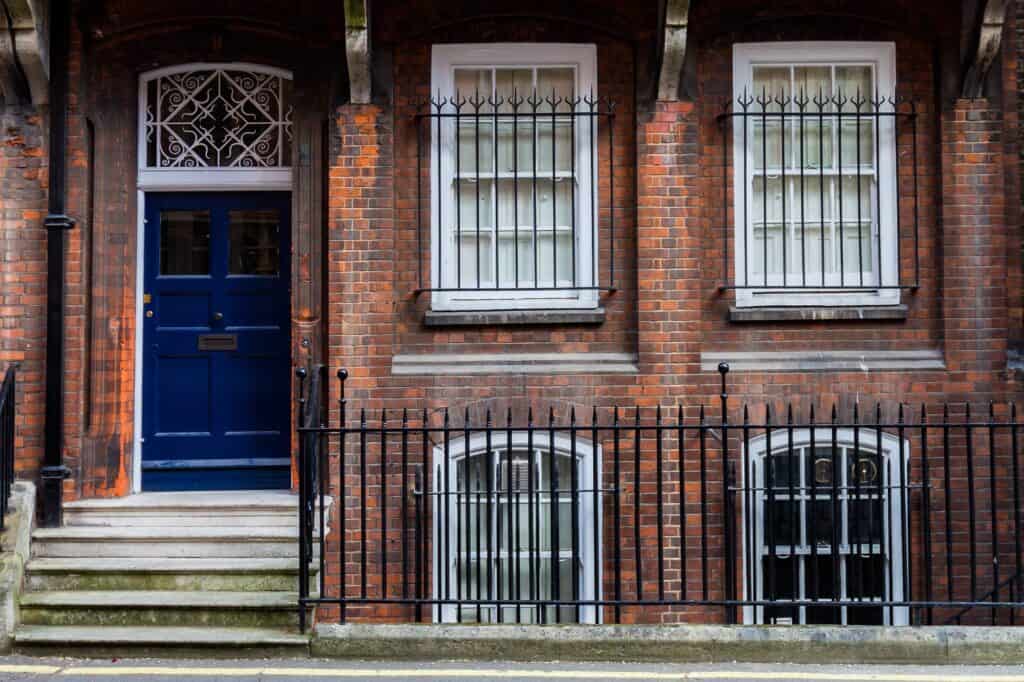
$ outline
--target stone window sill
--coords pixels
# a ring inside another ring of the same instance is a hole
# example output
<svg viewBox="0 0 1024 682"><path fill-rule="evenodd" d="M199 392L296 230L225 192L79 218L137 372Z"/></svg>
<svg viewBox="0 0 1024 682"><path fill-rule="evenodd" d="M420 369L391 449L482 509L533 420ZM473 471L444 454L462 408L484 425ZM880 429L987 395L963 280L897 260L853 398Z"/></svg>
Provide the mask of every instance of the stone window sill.
<svg viewBox="0 0 1024 682"><path fill-rule="evenodd" d="M606 316L605 309L600 307L595 309L581 310L517 310L495 311L440 311L428 310L424 316L424 325L429 327L542 325L596 325L604 322Z"/></svg>
<svg viewBox="0 0 1024 682"><path fill-rule="evenodd" d="M745 323L770 322L801 322L906 320L909 308L905 305L892 305L890 306L827 306L813 307L809 306L749 308L730 307L728 318L730 322Z"/></svg>

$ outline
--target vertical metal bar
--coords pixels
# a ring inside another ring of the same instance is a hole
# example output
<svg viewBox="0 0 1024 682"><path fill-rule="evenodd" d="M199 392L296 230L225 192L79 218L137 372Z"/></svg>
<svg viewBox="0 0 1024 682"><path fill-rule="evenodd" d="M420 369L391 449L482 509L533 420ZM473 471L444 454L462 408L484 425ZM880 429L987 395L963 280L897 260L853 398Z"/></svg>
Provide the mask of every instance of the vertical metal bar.
<svg viewBox="0 0 1024 682"><path fill-rule="evenodd" d="M581 610L579 604L580 594L579 588L580 582L579 562L580 558L579 545L579 507L578 503L579 489L579 476L577 460L576 443L577 437L575 407L573 405L570 415L570 457L572 497L571 502L571 511L572 527L571 532L572 554L572 597L575 604L575 622L580 623Z"/></svg>
<svg viewBox="0 0 1024 682"><path fill-rule="evenodd" d="M830 548L833 571L832 600L833 604L839 604L842 596L840 573L840 531L842 519L839 495L839 478L842 473L843 468L840 462L838 444L838 417L836 405L833 403L831 418L831 496L832 510ZM842 613L842 609L834 609L834 613Z"/></svg>
<svg viewBox="0 0 1024 682"><path fill-rule="evenodd" d="M903 601L911 601L911 592L910 588L912 584L911 567L907 548L910 540L910 526L907 514L908 504L908 489L907 480L908 474L905 462L905 439L903 406L902 401L898 407L897 431L898 445L898 461L900 484L899 509L900 517L901 539L900 548L902 556ZM914 622L913 616L910 612L910 621Z"/></svg>
<svg viewBox="0 0 1024 682"><path fill-rule="evenodd" d="M388 585L387 536L388 521L387 516L387 434L386 426L387 422L387 412L385 407L381 413L380 436L381 444L379 469L380 467L380 506L381 512L380 535L381 579L381 598L387 601L388 595L387 589Z"/></svg>
<svg viewBox="0 0 1024 682"><path fill-rule="evenodd" d="M499 139L498 100L496 94L490 102L492 106L493 122L492 140L493 146L492 171L493 175L492 188L494 212L492 224L493 236L492 247L494 251L495 274L494 281L496 289L501 289L500 266L500 231L501 225L499 203L500 190ZM515 153L515 147L513 143L513 153Z"/></svg>
<svg viewBox="0 0 1024 682"><path fill-rule="evenodd" d="M681 599L687 599L688 591L687 587L688 577L687 566L689 558L687 543L686 484L685 443L685 434L683 408L681 404L677 408L677 416L676 425L678 445L679 519L680 561L681 583Z"/></svg>
<svg viewBox="0 0 1024 682"><path fill-rule="evenodd" d="M801 99L799 103L799 120L800 192L801 248L801 285L806 287L806 228L805 213L806 209L805 192L805 157L804 153L805 139L805 109L807 101L805 93L801 90ZM819 158L819 168L821 167Z"/></svg>
<svg viewBox="0 0 1024 682"><path fill-rule="evenodd" d="M535 539L539 542L539 538L535 538L535 529L539 515L539 508L536 517L534 512L535 480L536 473L535 464L533 412L530 406L528 412L527 442L528 458L528 549L530 569L530 600L538 600L539 596L539 554L536 550ZM533 606L535 610L534 619L540 623L543 608L535 601Z"/></svg>
<svg viewBox="0 0 1024 682"><path fill-rule="evenodd" d="M475 229L476 233L475 248L476 272L476 288L481 289L481 269L480 252L481 248L480 233L480 111L481 103L479 95L479 91L476 91L476 98L472 104L474 108L474 145L475 161L474 165L475 177L474 187L475 193ZM467 461L467 475L468 473L468 459Z"/></svg>
<svg viewBox="0 0 1024 682"><path fill-rule="evenodd" d="M338 483L339 497L338 507L339 523L339 548L338 553L339 575L340 621L345 623L346 617L347 579L347 517L346 470L347 466L346 443L348 434L347 415L347 401L345 393L345 383L348 377L348 371L342 368L337 370L337 376L339 383L339 423L340 427L339 440L339 479Z"/></svg>
<svg viewBox="0 0 1024 682"><path fill-rule="evenodd" d="M747 601L752 603L757 601L757 583L756 579L758 559L756 552L757 505L756 500L757 496L755 478L755 465L750 446L750 419L748 406L744 404L743 409L743 420L742 433L744 460L744 533L745 551L747 560L744 572L746 585L745 596ZM758 606L751 606L752 611L755 615L758 610Z"/></svg>
<svg viewBox="0 0 1024 682"><path fill-rule="evenodd" d="M768 551L768 561L764 572L767 585L765 592L765 598L774 601L779 599L775 573L777 553L776 549L775 526L775 493L777 485L772 439L772 421L770 404L765 404L765 477L767 500L765 515L765 540Z"/></svg>
<svg viewBox="0 0 1024 682"><path fill-rule="evenodd" d="M408 451L409 447L408 436L408 408L403 408L402 415L401 438L401 473L400 477L401 513L401 543L402 569L402 599L409 599L408 591L409 562L408 551L408 494L409 490L408 467Z"/></svg>
<svg viewBox="0 0 1024 682"><path fill-rule="evenodd" d="M548 429L549 483L550 487L549 500L551 519L552 536L550 540L550 559L552 591L552 598L555 605L555 623L561 623L561 616L560 601L561 597L560 582L560 567L561 549L560 545L559 482L560 471L555 447L554 408L550 406L549 410Z"/></svg>
<svg viewBox="0 0 1024 682"><path fill-rule="evenodd" d="M968 402L965 408L966 460L968 484L968 504L969 522L968 526L970 553L970 565L971 569L970 584L971 601L977 601L977 572L976 501L973 439L970 403Z"/></svg>
<svg viewBox="0 0 1024 682"><path fill-rule="evenodd" d="M787 283L787 271L788 267L787 256L787 231L788 225L786 217L786 200L788 192L786 181L786 167L787 163L785 142L786 136L785 93L783 93L780 106L780 158L782 198L781 207L782 211L781 220L782 244L782 264L783 288Z"/></svg>
<svg viewBox="0 0 1024 682"><path fill-rule="evenodd" d="M474 539L479 543L479 525L473 538L473 484L471 464L470 449L471 439L469 407L464 410L463 425L463 456L462 460L464 469L463 482L463 489L457 491L464 496L465 505L464 552L460 549L458 553L457 563L461 563L465 555L466 591L465 597L473 598L474 577L473 546ZM477 602L474 609L477 623L481 620L480 604ZM457 597L462 600L461 580ZM477 583L477 598L479 598L479 584ZM477 580L479 580L479 568L477 564ZM475 558L479 562L479 552ZM462 500L457 497L457 504ZM461 621L461 604L459 612ZM461 505L458 509L461 516ZM460 532L460 539L464 536Z"/></svg>
<svg viewBox="0 0 1024 682"><path fill-rule="evenodd" d="M921 463L923 487L922 502L923 506L922 517L922 528L923 534L922 543L924 563L924 578L925 602L933 602L932 573L932 554L933 556L931 525L931 489L932 485L930 473L929 458L927 451L928 429L926 408L922 402L920 415ZM926 610L926 625L933 625L933 609L930 605Z"/></svg>
<svg viewBox="0 0 1024 682"><path fill-rule="evenodd" d="M794 432L794 421L792 403L788 403L787 408L787 435L788 485L790 537L791 577L794 588L794 598L804 599L805 591L800 584L799 575L800 569L799 565L800 559L797 553L797 536L799 532L799 516L797 512L798 506L794 477L798 475L799 469L793 442ZM795 609L798 616L801 609ZM803 620L798 617L797 622Z"/></svg>
<svg viewBox="0 0 1024 682"><path fill-rule="evenodd" d="M820 597L820 576L818 562L818 548L819 540L812 525L814 518L817 514L817 481L815 468L816 460L816 434L815 411L814 403L812 401L809 411L809 442L806 456L808 464L805 466L803 462L799 463L801 475L809 478L810 500L806 507L810 510L806 515L807 521L805 531L810 548L811 564L810 572L811 599L816 602Z"/></svg>
<svg viewBox="0 0 1024 682"><path fill-rule="evenodd" d="M821 88L819 86L819 96L816 102L819 110L818 117L819 185L819 212L820 232L819 236L821 255L820 265L821 269L821 283L822 287L826 286L825 213L825 181L824 148L824 113L826 101L823 96Z"/></svg>
<svg viewBox="0 0 1024 682"><path fill-rule="evenodd" d="M440 499L431 495L430 476L431 468L427 409L423 408L421 420L421 464L423 475L417 520L419 542L417 578L417 599L422 600L426 592L428 563L426 553L428 543L426 537L428 530L426 522L428 512L437 515L440 523L446 524L447 516L443 510L442 505L435 502L428 506L428 501ZM422 622L422 601L416 607L416 622ZM434 546L439 545L437 533L430 533ZM447 574L447 568L443 565L436 565L434 571L443 571Z"/></svg>
<svg viewBox="0 0 1024 682"><path fill-rule="evenodd" d="M859 401L853 404L853 448L852 463L847 460L844 470L844 475L852 477L853 497L853 502L850 501L850 480L845 481L846 513L849 520L852 516L852 522L848 522L847 533L852 527L852 532L855 539L848 539L848 546L851 552L855 551L858 557L863 557L862 531L859 512L862 499L861 495L860 476L858 471L859 461L861 457L859 416ZM863 600L864 593L863 572L863 563L850 560L847 567L847 583L848 589L854 583L854 578L851 574L857 565L856 585L858 600Z"/></svg>
<svg viewBox="0 0 1024 682"><path fill-rule="evenodd" d="M1022 531L1022 512L1020 482L1020 474L1018 448L1018 426L1016 404L1011 402L1010 411L1011 433L1011 453L1014 508L1013 519L1014 530L1015 578L1014 601L1020 603L1022 595L1020 590L1022 577L1024 552L1022 546L1024 535ZM1011 624L1015 624L1016 609L1011 609Z"/></svg>
<svg viewBox="0 0 1024 682"><path fill-rule="evenodd" d="M615 589L615 624L621 623L621 607L622 593L621 570L621 499L620 460L621 462L619 413L617 405L613 409L613 465L614 487L614 567Z"/></svg>
<svg viewBox="0 0 1024 682"><path fill-rule="evenodd" d="M360 451L359 455L360 497L360 554L361 570L360 579L361 583L360 596L363 600L367 598L367 509L368 505L367 488L367 454L366 450L367 440L367 431L366 412L365 408L360 408Z"/></svg>
<svg viewBox="0 0 1024 682"><path fill-rule="evenodd" d="M442 133L442 120L443 102L439 97L436 106L437 110L435 114L437 123L436 128L436 166L438 170L437 177L437 199L436 203L438 216L437 229L438 242L437 249L438 253L437 258L437 286L442 288L446 287L444 272L444 243L447 237L443 219L444 192L442 190L442 178L443 174L440 170L442 166L442 151L444 147Z"/></svg>
<svg viewBox="0 0 1024 682"><path fill-rule="evenodd" d="M513 219L514 241L513 253L515 282L514 286L517 290L520 286L519 265L519 251L520 253L518 202L519 158L518 116L519 108L522 102L519 98L516 89L514 88L511 103L512 108L513 138L512 148L513 152ZM517 622L519 622L518 594L517 596ZM511 440L506 444L511 449ZM511 505L511 495L508 503Z"/></svg>
<svg viewBox="0 0 1024 682"><path fill-rule="evenodd" d="M858 85L857 96L857 100L855 103L855 118L856 132L855 136L856 152L856 173L857 223L858 249L858 259L859 281L861 288L864 284L863 277L863 250L862 227L861 190L861 156L860 152L861 134L861 111L862 100L860 91Z"/></svg>
<svg viewBox="0 0 1024 682"><path fill-rule="evenodd" d="M748 166L748 159L749 153L748 149L749 139L748 122L749 114L748 109L749 103L745 96L746 92L744 88L744 97L741 103L742 108L743 140L743 208L744 216L743 231L744 253L744 286L749 285L749 237L752 230L749 216L748 193L750 182L750 178Z"/></svg>
<svg viewBox="0 0 1024 682"><path fill-rule="evenodd" d="M551 110L551 145L552 155L551 162L552 184L552 261L553 265L552 288L558 288L557 258L557 196L558 192L557 181L557 165L556 161L557 151L557 102L554 89L552 89Z"/></svg>
<svg viewBox="0 0 1024 682"><path fill-rule="evenodd" d="M591 426L591 462L592 466L590 484L592 490L593 504L591 525L593 533L593 597L596 601L601 595L601 560L602 556L601 547L601 517L599 475L599 450L598 411L596 405L592 409ZM601 620L600 615L601 607L595 603L593 624L598 624Z"/></svg>
<svg viewBox="0 0 1024 682"><path fill-rule="evenodd" d="M768 131L767 122L767 115L768 101L763 87L762 103L762 151L762 224L763 244L762 248L763 264L763 283L766 288L768 284L768 189L767 183L768 179L767 146Z"/></svg>
<svg viewBox="0 0 1024 682"><path fill-rule="evenodd" d="M539 270L538 223L538 205L537 182L538 167L537 162L538 108L540 101L537 97L536 88L530 101L532 109L531 121L532 127L531 143L532 147L531 157L533 168L532 178L533 232L533 262L534 284L535 289L539 287Z"/></svg>
<svg viewBox="0 0 1024 682"><path fill-rule="evenodd" d="M663 507L663 463L662 424L661 407L659 403L656 412L656 424L655 428L656 434L656 501L657 507L656 511L658 563L658 592L659 600L664 601L665 597L664 582L664 530Z"/></svg>
<svg viewBox="0 0 1024 682"><path fill-rule="evenodd" d="M635 408L633 455L633 507L634 553L636 584L636 597L638 601L643 601L643 571L641 551L640 517L641 499L642 490L641 485L641 469L640 462L641 440L640 417L640 408L638 404Z"/></svg>
<svg viewBox="0 0 1024 682"><path fill-rule="evenodd" d="M444 535L442 568L444 579L444 599L447 604L451 596L451 574L452 570L451 561L451 493L450 470L450 414L448 408L444 408L442 436L443 440L443 467L442 471L443 481L443 514L440 523ZM456 540L458 541L459 528L456 526ZM458 499L456 498L456 510L458 507ZM456 561L456 571L460 570ZM459 607L459 614L461 617L461 607Z"/></svg>
<svg viewBox="0 0 1024 682"><path fill-rule="evenodd" d="M457 290L462 288L462 236L461 187L462 183L461 172L461 131L462 119L460 94L456 91L456 99L453 103L455 110L454 122L455 126L455 147L456 165L455 174L456 196L456 228L457 232L454 249L456 253L456 268L457 272L456 285Z"/></svg>
<svg viewBox="0 0 1024 682"><path fill-rule="evenodd" d="M699 442L701 518L701 559L702 581L702 600L709 601L708 535L708 510L707 487L707 464L706 441L707 423L706 425L704 405L701 403L699 415Z"/></svg>
<svg viewBox="0 0 1024 682"><path fill-rule="evenodd" d="M881 121L881 100L876 89L874 108L875 116L875 125L873 133L875 147L873 165L877 227L876 232L876 251L878 267L878 283L880 287L884 286L882 259L882 249L881 190L880 143ZM902 282L900 277L901 267L900 243L901 239L900 223L899 190L899 146L898 116L894 113L893 117L894 129L894 146L897 151L894 175L896 209L895 238L896 286L900 286Z"/></svg>
<svg viewBox="0 0 1024 682"><path fill-rule="evenodd" d="M875 466L880 474L878 494L877 510L882 532L886 546L889 592L888 598L892 603L896 584L894 570L894 543L892 530L894 526L893 500L894 496L891 492L897 484L892 475L882 453L881 406L876 402L875 419L876 423ZM905 491L905 476L903 472L903 444L901 438L898 448L899 461L897 462L900 490L899 503L902 510ZM906 587L906 579L909 573L906 552L901 552L903 570L900 577ZM905 548L907 536L902 525L903 515L901 510L899 519L902 539L901 545ZM895 607L890 603L890 625L894 622ZM888 524L881 524L882 517L887 510L888 516ZM907 600L906 596L908 591L904 589L903 601ZM888 508L883 510L883 503ZM886 496L883 501L882 494Z"/></svg>
<svg viewBox="0 0 1024 682"><path fill-rule="evenodd" d="M952 602L954 593L953 582L952 515L951 503L950 440L949 408L948 403L943 405L943 460L945 519L945 537L946 545L945 549L947 577L947 601Z"/></svg>
<svg viewBox="0 0 1024 682"><path fill-rule="evenodd" d="M577 279L576 208L576 112L576 99L569 100L570 136L570 171L571 175L569 180L571 205L570 217L571 221L571 259L572 287L577 288Z"/></svg>
<svg viewBox="0 0 1024 682"><path fill-rule="evenodd" d="M590 185L590 219L591 241L591 269L590 286L594 287L598 286L596 274L598 259L597 239L599 218L596 206L597 189L596 178L596 166L598 162L597 148L595 142L595 128L597 124L598 114L594 108L597 102L591 90L587 103L589 108L589 143L587 157L589 161Z"/></svg>
<svg viewBox="0 0 1024 682"><path fill-rule="evenodd" d="M306 432L299 430L298 439L298 481L299 493L298 516L299 540L298 546L299 562L299 583L298 588L299 626L300 632L305 632L307 616L307 609L305 601L309 592L309 580L308 575L309 569L308 518L305 512L308 494L306 476L307 460L308 456ZM297 424L300 429L305 426L305 379L307 375L307 370L301 366L295 373L299 380Z"/></svg>
<svg viewBox="0 0 1024 682"><path fill-rule="evenodd" d="M518 489L517 484L515 495L515 505L513 509L513 469L514 457L513 450L512 409L508 406L506 414L505 450L506 464L506 493L508 548L508 598L515 601L515 623L521 623L520 594L521 575L518 514L519 510ZM501 595L499 583L499 600Z"/></svg>
<svg viewBox="0 0 1024 682"><path fill-rule="evenodd" d="M842 150L843 122L843 113L842 108L845 103L840 90L839 98L836 102L836 128L837 132L836 137L837 168L836 181L836 186L838 190L838 199L837 203L839 227L839 244L840 286L845 288L845 245L843 203L843 173Z"/></svg>
<svg viewBox="0 0 1024 682"><path fill-rule="evenodd" d="M720 400L722 443L721 447L722 467L721 471L722 481L722 491L723 517L725 536L724 548L725 556L725 585L724 596L728 602L735 598L735 537L733 513L733 501L730 496L729 437L727 378L729 367L727 363L719 363L718 368L720 375ZM736 614L735 607L730 605L725 608L726 621L731 624L736 622Z"/></svg>
<svg viewBox="0 0 1024 682"><path fill-rule="evenodd" d="M487 593L487 599L491 607L496 609L499 623L501 620L501 605L493 602L494 596L494 550L496 517L494 513L494 500L496 493L494 482L494 467L500 464L500 460L495 463L492 445L492 436L493 424L491 411L488 407L485 418L485 435L487 455L484 463L485 469L485 499L487 515L486 521L487 535L487 573L486 577ZM498 579L500 583L501 578L499 566ZM477 513L479 518L480 512L478 508Z"/></svg>
<svg viewBox="0 0 1024 682"><path fill-rule="evenodd" d="M994 588L992 594L992 602L1000 602L1000 571L998 533L998 513L996 469L996 458L995 431L996 427L994 405L990 400L989 407L989 422L986 428L988 432L989 460L990 512L991 547L993 576L992 581ZM997 625L997 608L991 608L991 625Z"/></svg>
<svg viewBox="0 0 1024 682"><path fill-rule="evenodd" d="M734 123L731 118L725 118L722 123L722 154L721 158L722 178L722 235L723 239L722 260L722 285L726 287L729 283L729 244L730 236L729 232L728 181L729 137L733 130ZM740 280L737 276L736 283Z"/></svg>

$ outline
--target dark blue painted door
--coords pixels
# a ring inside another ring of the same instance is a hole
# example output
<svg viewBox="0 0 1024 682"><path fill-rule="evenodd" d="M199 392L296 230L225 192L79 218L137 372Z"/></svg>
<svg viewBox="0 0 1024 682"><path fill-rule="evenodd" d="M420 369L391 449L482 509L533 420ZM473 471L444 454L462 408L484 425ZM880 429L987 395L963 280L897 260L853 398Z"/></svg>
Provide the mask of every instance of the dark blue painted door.
<svg viewBox="0 0 1024 682"><path fill-rule="evenodd" d="M236 193L147 193L145 206L144 327L142 486L144 490L214 490L287 488L290 482L289 437L289 332L290 200L288 192L240 192Z"/></svg>

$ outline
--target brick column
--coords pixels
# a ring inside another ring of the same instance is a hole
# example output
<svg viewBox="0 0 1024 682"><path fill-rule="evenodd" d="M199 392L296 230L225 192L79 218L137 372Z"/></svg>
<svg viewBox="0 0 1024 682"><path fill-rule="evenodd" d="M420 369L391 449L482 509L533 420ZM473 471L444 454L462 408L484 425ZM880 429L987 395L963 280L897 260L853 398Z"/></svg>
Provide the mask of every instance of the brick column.
<svg viewBox="0 0 1024 682"><path fill-rule="evenodd" d="M694 104L690 102L658 102L648 120L639 124L637 169L638 181L637 267L638 271L638 349L641 372L649 382L663 384L682 384L690 374L699 371L700 311L701 294L700 261L702 254L697 148L698 126Z"/></svg>
<svg viewBox="0 0 1024 682"><path fill-rule="evenodd" d="M394 320L394 278L393 140L391 111L378 105L347 105L338 110L330 153L328 197L328 321L331 411L331 424L337 424L338 381L333 371L340 367L348 368L347 395L358 408L372 409L381 404L382 387L390 374ZM357 442L350 439L345 456L345 478L349 501L346 505L346 539L345 580L348 596L360 595L359 528L359 506L350 498L360 485ZM379 594L379 533L370 531L367 538L367 569L370 595ZM338 594L340 566L337 561L340 538L336 522L327 543L329 593ZM379 491L380 475L377 454L371 453L368 475L368 490ZM370 509L371 528L378 529L380 521ZM360 609L350 608L347 615L353 619L360 617ZM350 421L359 417L354 409L347 414ZM377 618L381 617L382 609L370 607ZM338 480L338 471L333 471L330 481ZM331 491L337 500L338 490Z"/></svg>
<svg viewBox="0 0 1024 682"><path fill-rule="evenodd" d="M960 391L967 397L970 393L989 392L994 388L995 372L1005 367L1008 334L1006 229L1002 140L1003 127L1000 111L986 100L958 100L942 117L942 186L943 194L941 239L942 309L944 324L946 360L950 371L957 373L952 379L949 399L956 400Z"/></svg>

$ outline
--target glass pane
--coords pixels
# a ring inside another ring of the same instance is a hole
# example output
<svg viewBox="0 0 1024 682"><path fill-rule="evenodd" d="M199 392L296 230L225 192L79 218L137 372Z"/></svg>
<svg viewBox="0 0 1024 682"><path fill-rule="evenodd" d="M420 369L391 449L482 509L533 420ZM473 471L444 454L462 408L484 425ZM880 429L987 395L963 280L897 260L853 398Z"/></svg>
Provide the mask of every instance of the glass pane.
<svg viewBox="0 0 1024 682"><path fill-rule="evenodd" d="M210 275L210 212L206 210L163 210L161 214L160 232L161 236L160 257L160 275Z"/></svg>
<svg viewBox="0 0 1024 682"><path fill-rule="evenodd" d="M860 452L855 455L851 452L847 464L849 481L851 486L859 486L862 491L877 488L881 481L880 468L884 460L869 452Z"/></svg>
<svg viewBox="0 0 1024 682"><path fill-rule="evenodd" d="M807 463L808 469L806 473L809 488L812 480L819 496L823 493L830 493L833 485L833 453L831 447L817 447L813 456ZM837 458L842 457L842 449L837 447L835 453Z"/></svg>
<svg viewBox="0 0 1024 682"><path fill-rule="evenodd" d="M871 66L865 65L859 66L836 66L835 73L837 94L849 100L855 100L858 96L869 101L874 95L874 89ZM856 107L853 101L849 101L843 108L846 111L855 111ZM871 105L862 105L861 111L865 111Z"/></svg>
<svg viewBox="0 0 1024 682"><path fill-rule="evenodd" d="M792 164L793 155L792 142L788 138L784 144L781 132L782 130L778 117L769 116L765 119L759 118L753 119L752 126L753 141L751 148L751 153L753 157L753 167L758 170L767 169L773 173L779 173L783 154L783 147L785 147L785 157L788 165Z"/></svg>
<svg viewBox="0 0 1024 682"><path fill-rule="evenodd" d="M794 70L794 92L797 97L803 96L810 100L816 98L820 100L829 96L831 92L831 77L830 68L826 66L796 66ZM817 111L819 106L810 101L805 107L805 111Z"/></svg>
<svg viewBox="0 0 1024 682"><path fill-rule="evenodd" d="M531 69L497 69L496 74L496 87L498 99L503 100L500 111L509 113L513 111L513 107L510 103L513 97L524 100L529 98L533 92L533 73ZM519 108L520 112L525 111L528 105L522 104Z"/></svg>
<svg viewBox="0 0 1024 682"><path fill-rule="evenodd" d="M553 124L551 120L539 119L537 126L537 172L541 175L550 175L552 171L552 160L554 160L554 167L556 172L570 172L573 166L572 153L573 155L572 125L566 116L560 116ZM551 136L554 129L554 140Z"/></svg>
<svg viewBox="0 0 1024 682"><path fill-rule="evenodd" d="M560 230L553 240L551 231L539 233L537 238L538 280L539 286L554 286L556 283L561 286L569 284L573 279L572 264L572 248L571 233L566 230Z"/></svg>
<svg viewBox="0 0 1024 682"><path fill-rule="evenodd" d="M877 499L854 499L849 501L848 530L850 543L854 545L865 543L875 543L880 545L882 541L882 525L883 507L884 501ZM852 497L857 497L855 488L849 492ZM861 497L866 497L862 488Z"/></svg>
<svg viewBox="0 0 1024 682"><path fill-rule="evenodd" d="M229 274L272 276L279 273L279 243L280 217L278 209L259 209L255 210L229 210Z"/></svg>
<svg viewBox="0 0 1024 682"><path fill-rule="evenodd" d="M537 86L538 96L546 99L551 98L564 100L573 98L575 93L575 70L571 68L538 68L537 73ZM558 107L558 111L568 111L568 104L563 104ZM550 111L546 104L540 109Z"/></svg>
<svg viewBox="0 0 1024 682"><path fill-rule="evenodd" d="M457 197L457 210L453 217L453 230L458 234L460 225L463 236L468 232L474 232L478 222L482 229L489 229L493 226L494 200L492 193L493 185L493 180L482 180L478 182L470 179L459 181L456 193Z"/></svg>
<svg viewBox="0 0 1024 682"><path fill-rule="evenodd" d="M464 99L470 99L478 95L485 99L492 95L491 69L455 69L455 86L457 96ZM464 111L473 111L472 107L467 104L468 109L464 108Z"/></svg>
<svg viewBox="0 0 1024 682"><path fill-rule="evenodd" d="M463 113L469 113L468 117L459 120L457 131L458 153L452 161L454 169L459 177L475 179L478 167L480 174L487 174L493 171L494 142L493 135L493 118L483 113L478 117L472 115L473 109L468 105L463 108Z"/></svg>
<svg viewBox="0 0 1024 682"><path fill-rule="evenodd" d="M768 176L767 181L767 195L765 191L765 176L758 176L753 179L753 200L749 209L752 220L756 223L776 223L781 221L783 216L783 188L780 176ZM786 206L787 217L791 219L793 211L791 206Z"/></svg>
<svg viewBox="0 0 1024 682"><path fill-rule="evenodd" d="M820 546L831 547L832 541L833 524L832 520L834 511L832 500L824 500L818 499L817 501L809 502L808 506L810 517L807 522L809 541ZM837 541L843 541L840 536Z"/></svg>
<svg viewBox="0 0 1024 682"><path fill-rule="evenodd" d="M500 119L499 124L498 165L499 172L519 176L521 182L528 179L534 172L532 156L533 148L532 142L534 133L532 124L530 120L517 117L516 120ZM511 192L511 180L507 191Z"/></svg>
<svg viewBox="0 0 1024 682"><path fill-rule="evenodd" d="M763 561L765 592L765 599L793 599L797 597L797 583L794 577L798 578L798 572L799 568L797 559L789 556L783 557L765 557Z"/></svg>
<svg viewBox="0 0 1024 682"><path fill-rule="evenodd" d="M793 152L796 160L795 165L800 166L801 153L804 168L810 170L833 167L833 136L834 124L831 119L823 118L810 118L803 120L802 126L803 148L799 146L800 134L800 126L797 127L797 149Z"/></svg>
<svg viewBox="0 0 1024 682"><path fill-rule="evenodd" d="M776 494L787 494L791 487L798 493L799 479L799 474L797 466L799 459L799 450L794 449L792 453L784 452L773 453L770 457L766 457L766 461L770 463L768 486L776 488ZM788 436L782 433L778 438L785 440Z"/></svg>
<svg viewBox="0 0 1024 682"><path fill-rule="evenodd" d="M859 166L860 168L869 169L874 166L874 119L867 116L859 119L844 118L841 128L841 143L842 165L843 169L855 169ZM861 108L863 114L871 111L870 105Z"/></svg>
<svg viewBox="0 0 1024 682"><path fill-rule="evenodd" d="M790 67L759 67L753 68L753 93L749 93L756 98L768 98L772 100L765 108L769 111L781 111L781 107L775 100L791 95L791 76ZM762 105L758 102L753 105L754 110L761 111Z"/></svg>

